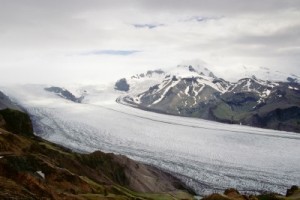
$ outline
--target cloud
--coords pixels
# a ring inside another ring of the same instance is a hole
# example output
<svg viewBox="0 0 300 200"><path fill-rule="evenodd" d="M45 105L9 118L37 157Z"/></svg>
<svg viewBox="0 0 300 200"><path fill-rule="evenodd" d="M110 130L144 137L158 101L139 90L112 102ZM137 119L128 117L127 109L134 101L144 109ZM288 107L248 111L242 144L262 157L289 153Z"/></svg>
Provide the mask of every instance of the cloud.
<svg viewBox="0 0 300 200"><path fill-rule="evenodd" d="M122 56L126 56L134 54L139 52L141 51L133 50L96 50L87 52L79 54L82 55L110 55L119 56L117 55Z"/></svg>
<svg viewBox="0 0 300 200"><path fill-rule="evenodd" d="M183 21L191 21L204 22L210 20L217 20L223 18L221 17L212 17L198 16L195 16L191 17Z"/></svg>
<svg viewBox="0 0 300 200"><path fill-rule="evenodd" d="M156 28L162 26L166 26L163 24L134 24L132 25L136 28L146 28L151 29Z"/></svg>
<svg viewBox="0 0 300 200"><path fill-rule="evenodd" d="M229 71L238 73L243 66L251 67L260 66L268 67L272 70L287 71L292 73L299 74L300 41L298 36L300 32L300 1L290 0L254 0L250 1L242 0L163 0L90 0L86 1L78 0L53 0L49 1L31 0L5 0L1 3L0 12L0 70L4 75L0 81L4 83L23 82L47 83L72 81L77 82L87 81L104 82L156 68L166 68L175 66L185 60L201 59L208 63L217 76L229 76L235 73L225 73Z"/></svg>
<svg viewBox="0 0 300 200"><path fill-rule="evenodd" d="M183 1L179 0L163 0L165 1L157 0L150 0L152 1L144 0L136 1L140 7L147 10L164 12L163 11L186 13L184 12L197 13L202 13L210 14L212 13L222 15L238 15L248 13L266 14L280 11L286 9L295 9L299 8L300 2L293 0L266 0L262 1L256 0L251 1L243 0L209 0L211 1L203 0L187 0Z"/></svg>

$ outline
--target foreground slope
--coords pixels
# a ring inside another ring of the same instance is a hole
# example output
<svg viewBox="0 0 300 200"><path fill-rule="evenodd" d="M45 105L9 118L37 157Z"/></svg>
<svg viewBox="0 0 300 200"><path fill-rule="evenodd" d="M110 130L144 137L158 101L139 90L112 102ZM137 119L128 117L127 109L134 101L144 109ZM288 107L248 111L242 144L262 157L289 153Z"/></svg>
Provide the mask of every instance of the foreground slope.
<svg viewBox="0 0 300 200"><path fill-rule="evenodd" d="M0 110L0 199L175 199L191 199L192 197L179 180L169 174L155 168L139 163L133 161L124 156L111 154L107 154L97 151L90 154L80 154L34 136L29 116L19 111L8 109Z"/></svg>
<svg viewBox="0 0 300 200"><path fill-rule="evenodd" d="M75 103L44 90L44 86L23 86L12 88L6 88L7 94L20 102L32 116L36 133L46 139L80 151L91 152L97 150L119 153L143 162L160 167L173 173L199 194L209 194L215 191L222 191L229 187L233 187L243 192L255 192L270 191L282 193L292 185L300 185L300 159L299 155L300 149L300 134L253 128L244 126L224 124L198 119L166 115L141 110L118 104L114 100L121 94L112 90L104 90L86 87L86 95L82 104Z"/></svg>
<svg viewBox="0 0 300 200"><path fill-rule="evenodd" d="M210 195L203 198L203 200L299 200L300 198L300 190L298 186L293 186L289 189L288 189L285 195L282 195L274 193L267 193L256 195L242 194L238 191L237 190L232 188L228 189L225 190L223 194L221 193L215 193Z"/></svg>

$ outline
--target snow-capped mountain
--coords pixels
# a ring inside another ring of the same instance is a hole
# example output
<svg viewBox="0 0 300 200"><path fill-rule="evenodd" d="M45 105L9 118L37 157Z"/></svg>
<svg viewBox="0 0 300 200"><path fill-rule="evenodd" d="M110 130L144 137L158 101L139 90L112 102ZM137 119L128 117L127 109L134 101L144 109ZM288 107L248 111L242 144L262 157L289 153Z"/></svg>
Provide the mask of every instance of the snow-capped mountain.
<svg viewBox="0 0 300 200"><path fill-rule="evenodd" d="M193 65L195 66L189 65L180 65L176 66L178 67L172 68L168 71L168 74L175 76L179 78L183 78L198 77L205 77L216 78L216 76L206 67L202 66L198 64L199 65Z"/></svg>
<svg viewBox="0 0 300 200"><path fill-rule="evenodd" d="M295 79L283 82L266 80L260 79L253 75L243 78L238 81L233 83L217 77L206 67L199 65L180 65L167 71L158 73L154 73L147 75L143 74L138 76L134 76L128 80L129 90L121 99L120 101L127 104L144 109L171 114L196 117L230 123L246 124L251 125L282 130L300 131L300 86Z"/></svg>
<svg viewBox="0 0 300 200"><path fill-rule="evenodd" d="M96 102L101 98L101 104L107 101L116 100L121 103L147 110L176 115L195 117L228 123L244 124L252 126L297 132L300 132L300 85L295 79L285 82L265 80L260 79L253 75L241 79L236 82L230 82L218 77L205 66L197 65L179 65L168 70L154 70L132 76L128 78L122 78L115 83L106 87L92 86L77 87L77 89L71 88L71 90L55 87L46 88L47 91L54 93L68 100L85 103Z"/></svg>
<svg viewBox="0 0 300 200"><path fill-rule="evenodd" d="M163 100L166 95L170 95L171 89L177 87L178 96L190 96L193 92L193 96L197 96L199 92L210 90L210 93L217 92L222 92L226 91L229 86L228 82L218 78L210 71L206 67L186 65L178 65L178 66L169 70L165 72L161 70L148 71L146 74L142 74L133 76L127 81L130 89L129 90L131 101L138 104L144 102L142 101L147 101L152 104L156 104Z"/></svg>
<svg viewBox="0 0 300 200"><path fill-rule="evenodd" d="M71 92L66 89L60 87L56 87L52 86L53 87L46 87L45 90L49 92L52 92L56 94L61 97L74 102L81 103L84 98L84 95L82 95L79 97L74 96Z"/></svg>
<svg viewBox="0 0 300 200"><path fill-rule="evenodd" d="M166 75L164 71L160 69L156 70L150 70L145 73L138 74L134 75L127 80L128 83L130 87L130 93L136 95L147 90L152 86L158 84L162 82Z"/></svg>

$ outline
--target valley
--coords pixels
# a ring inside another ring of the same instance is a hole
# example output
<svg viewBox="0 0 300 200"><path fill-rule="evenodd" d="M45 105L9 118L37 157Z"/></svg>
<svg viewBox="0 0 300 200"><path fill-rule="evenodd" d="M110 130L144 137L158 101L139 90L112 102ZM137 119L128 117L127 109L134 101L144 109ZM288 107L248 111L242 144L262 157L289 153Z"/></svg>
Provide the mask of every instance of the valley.
<svg viewBox="0 0 300 200"><path fill-rule="evenodd" d="M45 86L41 85L28 85L0 89L25 108L33 120L35 133L45 139L62 145L80 152L90 152L98 150L126 155L133 159L161 168L174 174L200 195L205 195L215 192L221 192L230 187L236 188L240 191L254 193L268 191L282 193L292 185L300 185L300 159L298 155L300 144L300 135L296 133L255 128L246 126L225 124L199 119L167 115L144 111L117 103L116 98L126 94L114 90L94 87L83 88L88 92L82 103L76 103L44 90Z"/></svg>

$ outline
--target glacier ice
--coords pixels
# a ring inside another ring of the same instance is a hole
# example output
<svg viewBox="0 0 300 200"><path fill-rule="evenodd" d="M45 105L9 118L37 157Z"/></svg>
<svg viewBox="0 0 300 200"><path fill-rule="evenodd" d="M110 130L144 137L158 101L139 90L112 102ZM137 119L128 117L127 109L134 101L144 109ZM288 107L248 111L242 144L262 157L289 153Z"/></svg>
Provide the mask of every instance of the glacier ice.
<svg viewBox="0 0 300 200"><path fill-rule="evenodd" d="M153 165L173 173L195 190L198 194L203 195L213 192L218 192L230 187L234 187L241 191L249 192L270 191L282 193L292 185L300 185L300 135L295 133L253 128L245 126L223 124L199 119L173 116L144 111L124 105L116 103L116 98L123 93L107 90L92 90L82 104L71 102L43 90L43 86L33 85L0 88L8 95L24 107L30 114L33 120L36 134L46 139L63 145L81 152L88 152L99 150L126 155L136 160Z"/></svg>

